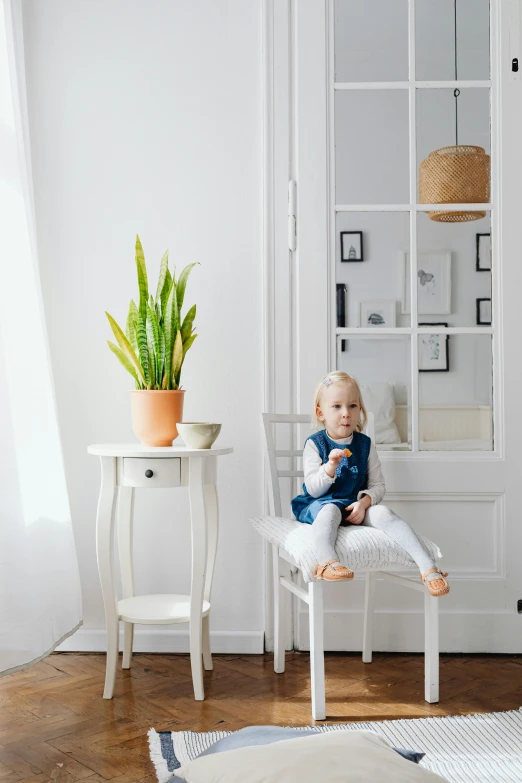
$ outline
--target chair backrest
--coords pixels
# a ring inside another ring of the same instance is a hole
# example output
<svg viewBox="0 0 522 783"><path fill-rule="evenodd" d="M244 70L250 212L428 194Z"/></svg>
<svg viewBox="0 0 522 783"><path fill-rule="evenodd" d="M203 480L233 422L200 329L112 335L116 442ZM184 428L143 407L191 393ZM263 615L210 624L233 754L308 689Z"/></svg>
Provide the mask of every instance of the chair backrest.
<svg viewBox="0 0 522 783"><path fill-rule="evenodd" d="M295 458L302 457L302 448L296 449L277 450L275 445L274 426L278 424L312 424L311 416L307 414L282 414L262 413L267 451L268 471L268 483L270 514L276 516L282 516L281 497L279 482L279 478L296 478L304 476L303 470L295 470L279 469L277 462L277 458ZM374 442L374 414L368 411L367 421L364 431Z"/></svg>

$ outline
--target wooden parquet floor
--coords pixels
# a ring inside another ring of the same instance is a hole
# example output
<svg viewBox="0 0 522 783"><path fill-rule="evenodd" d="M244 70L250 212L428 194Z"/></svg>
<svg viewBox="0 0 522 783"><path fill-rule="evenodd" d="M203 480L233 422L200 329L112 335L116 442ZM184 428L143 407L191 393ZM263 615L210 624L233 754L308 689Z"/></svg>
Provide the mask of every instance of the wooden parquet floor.
<svg viewBox="0 0 522 783"><path fill-rule="evenodd" d="M30 669L0 678L0 783L22 782L89 783L154 783L156 779L148 754L147 731L151 726L159 730L233 730L252 724L310 725L309 659L306 653L288 653L286 674L274 675L272 655L214 655L214 671L205 673L206 701L194 702L189 659L185 654L171 656L135 654L131 671L118 671L114 700L102 700L105 663L104 654L53 654ZM518 709L522 703L522 656L484 655L441 655L440 703L432 706L423 701L423 656L411 654L375 654L372 665L362 664L359 654L333 653L326 655L328 721L336 722L450 715Z"/></svg>

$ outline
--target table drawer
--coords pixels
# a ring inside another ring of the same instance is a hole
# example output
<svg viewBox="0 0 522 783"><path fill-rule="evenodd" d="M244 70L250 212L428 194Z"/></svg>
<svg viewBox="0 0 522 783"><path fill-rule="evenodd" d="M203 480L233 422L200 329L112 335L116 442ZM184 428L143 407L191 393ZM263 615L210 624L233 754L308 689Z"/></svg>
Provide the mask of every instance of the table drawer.
<svg viewBox="0 0 522 783"><path fill-rule="evenodd" d="M157 488L176 487L180 486L181 480L180 459L159 459L150 458L146 459L136 458L123 458L120 485L133 487L148 488Z"/></svg>

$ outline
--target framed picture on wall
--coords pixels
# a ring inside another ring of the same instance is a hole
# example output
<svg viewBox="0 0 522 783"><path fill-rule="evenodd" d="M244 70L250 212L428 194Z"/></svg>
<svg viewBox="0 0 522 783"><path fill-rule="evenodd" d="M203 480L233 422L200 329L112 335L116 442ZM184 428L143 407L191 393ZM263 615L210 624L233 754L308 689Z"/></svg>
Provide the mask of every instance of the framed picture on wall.
<svg viewBox="0 0 522 783"><path fill-rule="evenodd" d="M492 313L491 298L476 298L476 321L477 325L491 325L492 321Z"/></svg>
<svg viewBox="0 0 522 783"><path fill-rule="evenodd" d="M491 272L491 238L490 233L484 233L482 234L476 233L476 271L481 272Z"/></svg>
<svg viewBox="0 0 522 783"><path fill-rule="evenodd" d="M428 314L449 314L451 310L451 251L419 251L417 255L417 283L418 313L423 315ZM407 314L411 313L410 280L410 271L409 252L401 252L402 260L402 287L401 314Z"/></svg>
<svg viewBox="0 0 522 783"><path fill-rule="evenodd" d="M340 233L341 243L341 262L361 262L364 260L363 255L363 236L362 231L345 231Z"/></svg>
<svg viewBox="0 0 522 783"><path fill-rule="evenodd" d="M359 302L360 323L360 327L374 327L379 328L392 327L396 327L396 304L395 300L381 300L377 301L363 301Z"/></svg>
<svg viewBox="0 0 522 783"><path fill-rule="evenodd" d="M444 372L449 371L449 355L448 348L449 334L432 333L419 335L419 372ZM436 323L419 323L419 326L427 327L448 326L448 322L440 322Z"/></svg>

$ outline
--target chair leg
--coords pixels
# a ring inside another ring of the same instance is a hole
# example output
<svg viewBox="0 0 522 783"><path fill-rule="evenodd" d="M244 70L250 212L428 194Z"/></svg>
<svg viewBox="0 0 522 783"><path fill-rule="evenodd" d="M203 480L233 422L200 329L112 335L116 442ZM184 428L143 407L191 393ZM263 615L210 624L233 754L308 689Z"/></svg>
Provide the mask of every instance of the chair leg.
<svg viewBox="0 0 522 783"><path fill-rule="evenodd" d="M283 673L285 669L285 619L286 617L284 588L280 584L281 568L278 546L272 544L273 564L273 580L274 602L274 671L277 673Z"/></svg>
<svg viewBox="0 0 522 783"><path fill-rule="evenodd" d="M323 583L316 580L309 584L309 616L311 683L312 715L313 720L324 720L326 716L325 695L324 637L323 598Z"/></svg>
<svg viewBox="0 0 522 783"><path fill-rule="evenodd" d="M210 615L205 615L202 620L202 635L203 657L203 665L205 671L213 671L213 665L210 642L210 629L209 627Z"/></svg>
<svg viewBox="0 0 522 783"><path fill-rule="evenodd" d="M134 633L134 624L125 622L123 623L124 629L124 637L123 652L122 669L130 669L131 665L133 647Z"/></svg>
<svg viewBox="0 0 522 783"><path fill-rule="evenodd" d="M439 633L438 598L430 596L426 591L424 598L425 606L425 700L429 703L435 703L439 701Z"/></svg>
<svg viewBox="0 0 522 783"><path fill-rule="evenodd" d="M372 658L373 625L374 615L375 594L376 574L372 571L367 571L366 576L364 615L363 638L362 659L363 663L372 663Z"/></svg>

